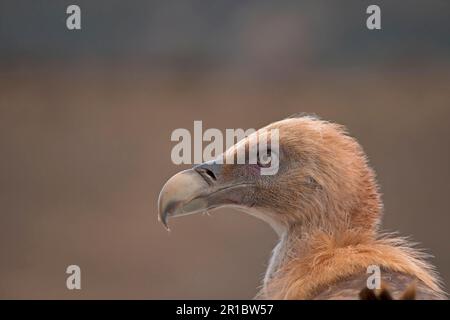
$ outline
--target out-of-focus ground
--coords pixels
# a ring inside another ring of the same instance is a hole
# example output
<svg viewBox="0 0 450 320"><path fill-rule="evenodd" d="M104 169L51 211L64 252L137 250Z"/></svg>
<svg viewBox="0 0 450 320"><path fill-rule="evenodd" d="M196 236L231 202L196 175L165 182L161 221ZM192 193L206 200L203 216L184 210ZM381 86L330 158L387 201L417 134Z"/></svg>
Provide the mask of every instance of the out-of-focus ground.
<svg viewBox="0 0 450 320"><path fill-rule="evenodd" d="M179 128L193 129L193 120L203 120L203 128L257 128L298 112L314 113L325 119L346 125L352 135L360 141L377 173L385 205L384 229L409 236L436 257L432 260L448 286L450 282L449 228L450 156L450 47L448 41L449 5L444 1L406 2L379 1L383 11L383 29L374 33L365 29L365 1L348 1L346 6L325 1L250 1L246 2L218 1L208 6L198 1L79 1L83 14L83 30L75 34L65 29L67 1L20 1L2 1L0 10L0 298L36 299L41 298L144 298L253 298L260 283L271 251L277 240L273 231L261 221L233 210L218 210L210 216L189 216L169 221L172 230L169 234L157 220L157 197L164 182L174 173L186 167L173 165L170 158L172 130ZM66 289L66 267L72 264L80 265L82 273L82 291Z"/></svg>

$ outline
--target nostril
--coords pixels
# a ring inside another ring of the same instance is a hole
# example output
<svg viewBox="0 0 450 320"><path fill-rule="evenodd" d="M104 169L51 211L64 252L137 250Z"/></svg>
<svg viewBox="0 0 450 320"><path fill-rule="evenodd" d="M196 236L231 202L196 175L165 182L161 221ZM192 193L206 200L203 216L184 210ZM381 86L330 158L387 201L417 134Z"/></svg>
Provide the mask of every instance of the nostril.
<svg viewBox="0 0 450 320"><path fill-rule="evenodd" d="M215 183L220 175L220 168L214 163L203 163L205 164L198 165L194 167L194 170L201 175L206 182L211 185L215 184Z"/></svg>
<svg viewBox="0 0 450 320"><path fill-rule="evenodd" d="M208 169L204 169L204 172L214 181L218 180L217 179L215 175L212 171Z"/></svg>

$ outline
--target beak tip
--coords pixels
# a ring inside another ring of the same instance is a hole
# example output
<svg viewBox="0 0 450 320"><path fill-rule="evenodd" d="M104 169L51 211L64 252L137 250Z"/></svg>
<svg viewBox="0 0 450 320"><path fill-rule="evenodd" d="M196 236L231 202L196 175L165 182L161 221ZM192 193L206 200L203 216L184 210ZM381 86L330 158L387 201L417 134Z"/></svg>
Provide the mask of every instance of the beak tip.
<svg viewBox="0 0 450 320"><path fill-rule="evenodd" d="M159 214L158 217L158 221L161 222L167 231L170 231L170 229L168 225L168 215L166 214Z"/></svg>
<svg viewBox="0 0 450 320"><path fill-rule="evenodd" d="M166 231L170 232L171 231L168 225L167 221L162 221L162 223L164 227L166 230Z"/></svg>
<svg viewBox="0 0 450 320"><path fill-rule="evenodd" d="M163 193L161 190L158 201L158 221L161 222L167 231L170 231L168 224L168 220L169 214L167 211L167 206L164 204L163 199Z"/></svg>

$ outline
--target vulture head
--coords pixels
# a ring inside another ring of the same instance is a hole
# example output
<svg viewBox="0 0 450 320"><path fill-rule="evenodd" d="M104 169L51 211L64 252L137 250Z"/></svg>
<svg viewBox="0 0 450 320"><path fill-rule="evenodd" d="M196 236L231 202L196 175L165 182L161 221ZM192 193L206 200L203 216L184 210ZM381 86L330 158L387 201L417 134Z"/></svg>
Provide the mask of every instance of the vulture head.
<svg viewBox="0 0 450 320"><path fill-rule="evenodd" d="M342 126L334 124L311 117L287 118L256 131L218 157L222 158L244 151L249 159L250 146L273 129L279 129L279 146L276 151L272 149L263 155L259 154L255 164L229 164L224 161L210 161L181 172L172 177L164 186L159 197L159 218L167 226L168 218L224 207L234 207L266 221L280 234L294 227L311 228L339 228L351 225L370 229L376 227L381 207L373 174L366 162L366 158L359 144L347 134ZM260 170L271 165L266 160L278 162L278 173L271 175L262 175Z"/></svg>
<svg viewBox="0 0 450 320"><path fill-rule="evenodd" d="M402 238L383 235L378 229L382 208L382 204L374 174L361 147L355 139L349 136L343 126L307 116L275 122L255 132L228 149L214 161L206 162L174 175L164 186L159 197L159 218L167 228L168 218L211 210L223 207L233 207L266 221L280 235L280 240L273 252L259 297L277 299L357 299L368 282L367 270L380 270L377 276L390 291L393 298L402 298L410 283L415 283L415 297L419 299L441 299L445 296L433 267L426 261L426 257ZM257 161L249 161L243 164L234 164L223 160L243 154L249 159L254 155L252 147L260 140L266 140L269 147L266 154L256 154ZM278 134L277 147L273 148L273 141L266 136L273 128ZM262 174L264 170L275 162L277 166L276 174Z"/></svg>

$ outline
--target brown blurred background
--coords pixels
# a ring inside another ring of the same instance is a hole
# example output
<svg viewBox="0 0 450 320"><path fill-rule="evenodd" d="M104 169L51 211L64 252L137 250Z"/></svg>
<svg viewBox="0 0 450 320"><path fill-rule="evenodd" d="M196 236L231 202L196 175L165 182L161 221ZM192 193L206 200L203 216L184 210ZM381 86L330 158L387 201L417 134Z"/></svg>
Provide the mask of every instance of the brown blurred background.
<svg viewBox="0 0 450 320"><path fill-rule="evenodd" d="M204 128L257 128L297 112L308 112L346 125L361 142L378 174L385 202L384 229L410 236L436 257L432 259L446 282L450 282L449 228L450 154L450 3L446 1L377 1L382 11L382 31L368 31L365 26L367 1L266 1L11 1L0 2L0 298L102 298L252 298L257 291L277 236L261 221L232 210L219 210L211 216L190 216L172 221L169 235L157 220L157 196L165 180L184 167L172 165L170 133L177 128L193 129L193 120L203 120ZM65 26L67 5L77 3L82 9L82 31L68 31ZM82 291L66 290L66 266L77 263L82 269Z"/></svg>

